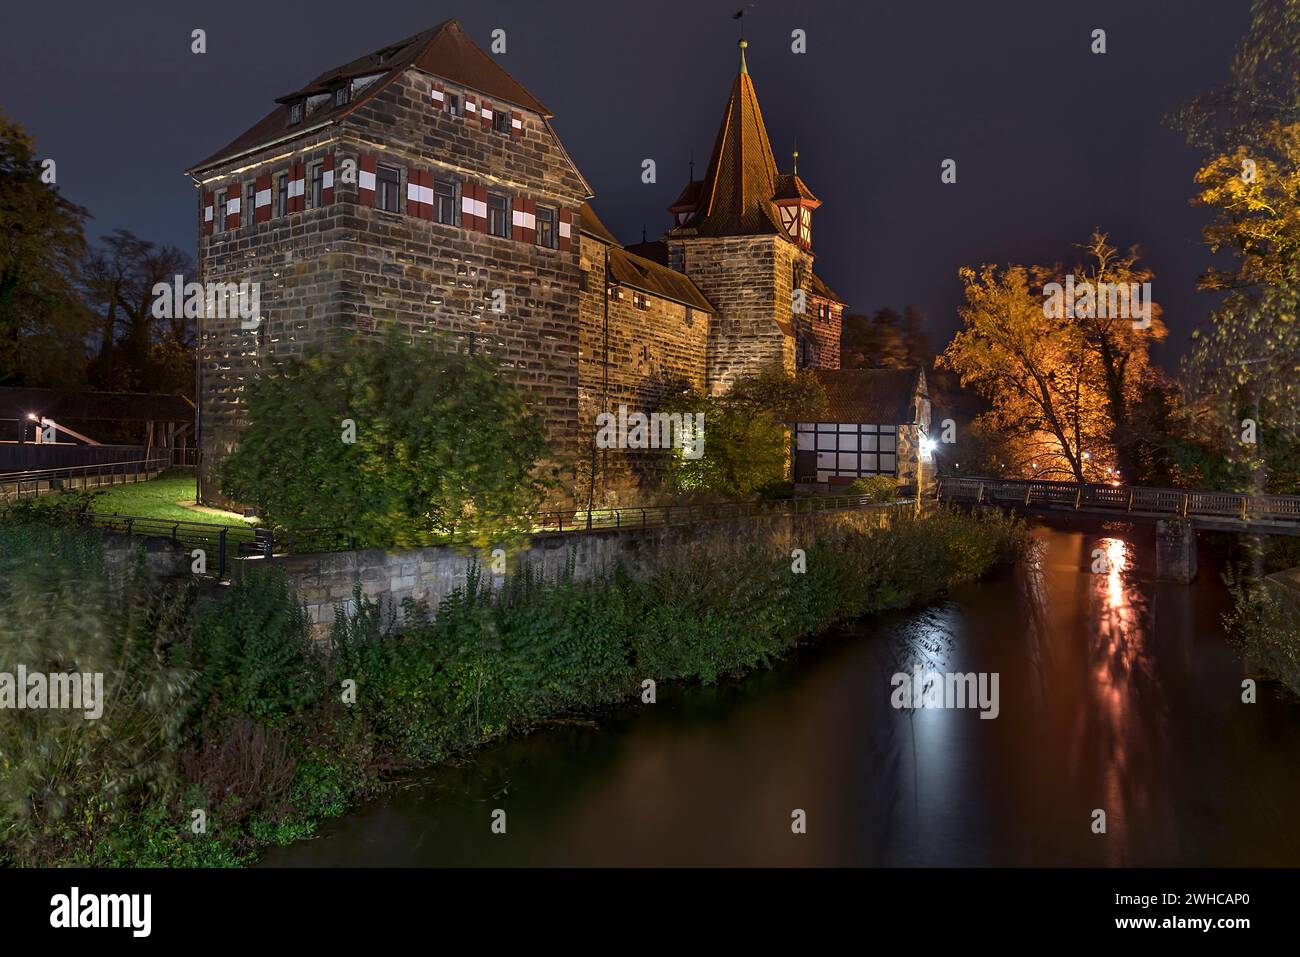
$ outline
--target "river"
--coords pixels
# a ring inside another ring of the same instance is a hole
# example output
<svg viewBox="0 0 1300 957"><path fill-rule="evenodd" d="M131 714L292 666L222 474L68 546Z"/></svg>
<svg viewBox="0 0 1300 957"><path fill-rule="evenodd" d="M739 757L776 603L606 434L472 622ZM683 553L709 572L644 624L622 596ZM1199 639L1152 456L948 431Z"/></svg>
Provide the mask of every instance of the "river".
<svg viewBox="0 0 1300 957"><path fill-rule="evenodd" d="M1152 527L1092 524L1035 525L1038 557L963 587L931 607L862 620L813 641L769 670L705 687L659 684L657 704L624 706L491 745L460 765L439 767L323 826L318 837L269 851L262 862L273 866L386 865L1300 865L1300 706L1264 684L1254 705L1240 700L1245 667L1224 639L1220 618L1230 599L1204 546L1199 579L1191 587L1155 583ZM984 720L977 709L894 708L891 677L918 664L936 671L998 674L998 715ZM491 831L495 809L505 810L506 834ZM794 811L804 811L806 833L792 833ZM1105 811L1105 833L1094 833L1097 809ZM1094 574L1095 549L1101 549L1106 568Z"/></svg>

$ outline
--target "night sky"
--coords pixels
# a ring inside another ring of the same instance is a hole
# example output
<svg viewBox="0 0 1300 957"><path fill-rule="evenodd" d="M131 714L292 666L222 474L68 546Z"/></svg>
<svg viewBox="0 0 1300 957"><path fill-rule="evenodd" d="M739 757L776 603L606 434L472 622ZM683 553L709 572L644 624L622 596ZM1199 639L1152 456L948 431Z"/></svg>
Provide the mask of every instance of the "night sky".
<svg viewBox="0 0 1300 957"><path fill-rule="evenodd" d="M1141 244L1172 334L1160 357L1169 365L1212 304L1193 284L1209 260L1199 235L1207 213L1187 206L1198 157L1161 119L1187 97L1225 80L1232 52L1248 22L1249 0L911 0L801 3L756 0L744 20L749 62L778 164L785 171L797 136L801 174L824 204L813 220L818 273L859 312L912 303L928 314L942 343L957 325L960 264L1071 261L1094 225L1108 230L1115 245ZM327 0L288 4L232 0L219 4L145 0L128 4L7 3L0 38L3 110L35 138L39 157L56 159L60 189L92 213L92 238L119 227L194 252L196 226L195 190L182 171L253 124L283 95L325 70L454 16L485 49L495 28L507 30L508 51L498 61L555 113L556 130L597 195L592 203L610 228L627 244L668 228L667 207L684 184L691 153L702 176L738 64L738 0L638 3L586 0L442 2ZM808 53L792 54L789 34L797 27L807 31ZM958 184L940 183L940 162L958 160ZM207 54L190 53L190 30L207 30ZM1107 30L1108 53L1089 52L1091 30ZM657 160L658 183L641 183L642 159Z"/></svg>

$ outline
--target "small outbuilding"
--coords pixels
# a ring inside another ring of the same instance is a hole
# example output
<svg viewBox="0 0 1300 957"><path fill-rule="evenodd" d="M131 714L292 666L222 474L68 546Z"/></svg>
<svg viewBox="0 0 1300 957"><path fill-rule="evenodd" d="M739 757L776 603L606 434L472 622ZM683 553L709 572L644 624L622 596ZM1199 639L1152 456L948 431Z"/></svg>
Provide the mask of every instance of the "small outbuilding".
<svg viewBox="0 0 1300 957"><path fill-rule="evenodd" d="M893 476L904 491L926 490L934 478L934 465L929 435L931 408L924 371L919 368L894 369L813 369L825 391L828 405L825 412L794 423L793 478L797 485L818 487L824 491L839 491L859 478L880 475Z"/></svg>

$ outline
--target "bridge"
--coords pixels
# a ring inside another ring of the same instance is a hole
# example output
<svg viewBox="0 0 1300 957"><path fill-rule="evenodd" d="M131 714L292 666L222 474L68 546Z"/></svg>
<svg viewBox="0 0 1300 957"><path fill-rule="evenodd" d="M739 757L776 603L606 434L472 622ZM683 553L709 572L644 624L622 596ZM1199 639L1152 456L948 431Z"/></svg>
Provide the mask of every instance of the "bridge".
<svg viewBox="0 0 1300 957"><path fill-rule="evenodd" d="M1037 514L1054 515L1081 514L1126 521L1156 523L1157 538L1157 577L1163 580L1190 582L1196 573L1195 529L1263 534L1300 535L1300 495L1275 495L1184 490L1150 487L974 477L937 479L934 498L955 503L997 505Z"/></svg>

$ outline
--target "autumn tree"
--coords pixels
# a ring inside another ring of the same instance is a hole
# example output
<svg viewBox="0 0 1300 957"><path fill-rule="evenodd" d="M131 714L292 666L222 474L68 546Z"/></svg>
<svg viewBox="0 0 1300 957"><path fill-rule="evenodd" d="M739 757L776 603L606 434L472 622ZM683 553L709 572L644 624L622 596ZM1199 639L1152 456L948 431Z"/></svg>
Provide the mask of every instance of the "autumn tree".
<svg viewBox="0 0 1300 957"><path fill-rule="evenodd" d="M1090 304L1076 303L1073 313L1082 330L1086 347L1095 353L1102 376L1110 425L1110 442L1114 449L1119 474L1129 481L1139 477L1150 436L1141 425L1148 417L1137 414L1143 407L1144 395L1158 383L1161 374L1150 364L1149 351L1151 343L1163 340L1167 334L1160 306L1145 294L1154 273L1145 266L1138 266L1139 255L1136 245L1123 253L1108 243L1108 235L1096 229L1082 248L1086 260L1070 269L1075 286L1096 290L1113 289L1120 292L1105 303L1096 295ZM1065 274L1058 266L1050 270L1034 269L1036 282L1046 285L1049 281L1065 282ZM1117 301L1120 309L1110 308Z"/></svg>
<svg viewBox="0 0 1300 957"><path fill-rule="evenodd" d="M1201 190L1192 202L1212 209L1215 217L1203 233L1211 252L1230 251L1237 260L1231 270L1211 268L1200 278L1203 288L1234 289L1279 283L1300 255L1300 0L1254 0L1250 25L1235 54L1228 82L1191 100L1171 118L1191 144L1206 151L1207 158L1194 178Z"/></svg>
<svg viewBox="0 0 1300 957"><path fill-rule="evenodd" d="M64 199L50 179L49 171L35 156L32 141L20 127L0 115L0 385L75 387L81 383L84 367L84 340L88 330L87 315L75 292L76 267L84 251L83 223L86 211Z"/></svg>
<svg viewBox="0 0 1300 957"><path fill-rule="evenodd" d="M1067 315L1049 315L1038 282L1045 271L1029 269L1014 265L1002 269L987 264L977 271L968 267L959 270L967 300L960 313L964 323L938 362L960 374L962 385L972 387L989 401L992 409L979 418L980 425L1006 437L1007 473L1030 478L1099 481L1112 477L1115 464L1103 365L1084 325Z"/></svg>
<svg viewBox="0 0 1300 957"><path fill-rule="evenodd" d="M1231 291L1203 329L1197 329L1183 369L1194 438L1203 439L1237 468L1241 485L1255 490L1294 491L1296 486L1286 481L1300 436L1297 396L1298 353L1297 306L1300 302L1300 0L1253 0L1250 25L1235 53L1228 82L1193 99L1173 118L1192 144L1205 150L1208 157L1195 178L1201 190L1192 202L1210 207L1215 215L1204 236L1211 252L1230 251L1236 259L1230 270L1209 269L1201 280L1204 287Z"/></svg>

